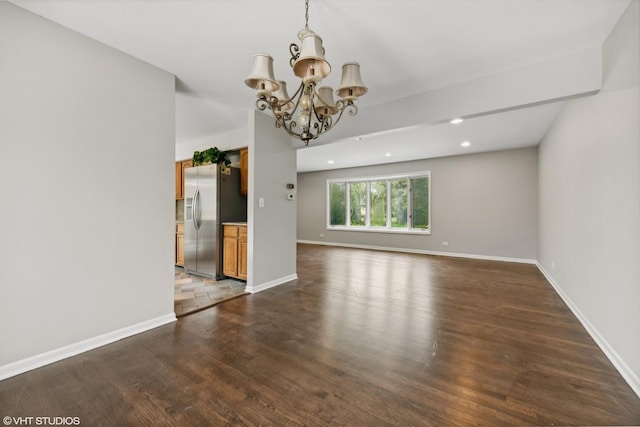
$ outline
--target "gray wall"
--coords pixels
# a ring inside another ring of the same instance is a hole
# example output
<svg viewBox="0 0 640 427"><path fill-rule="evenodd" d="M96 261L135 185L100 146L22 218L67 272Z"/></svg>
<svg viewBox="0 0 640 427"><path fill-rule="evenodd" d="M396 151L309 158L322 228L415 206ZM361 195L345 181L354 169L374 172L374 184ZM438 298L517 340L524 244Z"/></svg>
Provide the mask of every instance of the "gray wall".
<svg viewBox="0 0 640 427"><path fill-rule="evenodd" d="M102 342L97 337L154 320L173 318L174 160L174 76L6 2L0 2L0 191L2 198L0 225L2 264L0 271L0 378L3 366L83 341Z"/></svg>
<svg viewBox="0 0 640 427"><path fill-rule="evenodd" d="M536 257L536 249L538 212L537 199L537 148L522 149L431 159L375 166L306 173L298 174L298 219L297 236L299 241L308 241L406 249L418 251L431 251L533 261ZM326 180L332 178L348 178L430 170L432 183L432 235L373 233L353 231L334 231L326 229ZM443 241L449 242L449 246L442 246Z"/></svg>
<svg viewBox="0 0 640 427"><path fill-rule="evenodd" d="M568 102L540 146L540 219L538 260L546 273L614 362L640 395L640 88L639 54L640 50L640 1L634 0L603 46L603 89L598 95Z"/></svg>
<svg viewBox="0 0 640 427"><path fill-rule="evenodd" d="M249 113L249 145L248 232L248 252L249 269L247 281L247 290L251 292L260 291L296 278L296 202L288 200L285 194L296 191L287 189L286 185L290 183L296 185L296 155L291 143L291 138L281 129L274 128L274 118L252 109ZM259 207L259 201L262 197L265 206Z"/></svg>

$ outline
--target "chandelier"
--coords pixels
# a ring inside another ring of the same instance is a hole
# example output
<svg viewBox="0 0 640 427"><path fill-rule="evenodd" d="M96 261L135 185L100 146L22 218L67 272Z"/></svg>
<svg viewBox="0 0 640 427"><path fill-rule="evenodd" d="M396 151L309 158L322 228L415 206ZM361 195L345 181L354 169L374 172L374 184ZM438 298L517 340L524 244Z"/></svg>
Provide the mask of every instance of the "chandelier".
<svg viewBox="0 0 640 427"><path fill-rule="evenodd" d="M353 62L345 63L342 67L342 77L340 86L335 92L341 99L334 101L332 87L319 85L332 69L325 58L321 38L308 27L309 12L309 0L305 0L305 28L298 33L300 47L293 42L289 48L291 57L289 62L294 74L302 80L297 90L291 98L287 93L285 81L274 79L273 66L273 58L267 54L255 54L252 70L244 84L257 92L256 108L263 112L268 106L275 118L275 127L284 129L292 137L302 140L307 147L309 142L332 129L339 121L345 111L350 115L356 115L358 111L356 104L358 97L364 95L368 89L361 80L359 63Z"/></svg>

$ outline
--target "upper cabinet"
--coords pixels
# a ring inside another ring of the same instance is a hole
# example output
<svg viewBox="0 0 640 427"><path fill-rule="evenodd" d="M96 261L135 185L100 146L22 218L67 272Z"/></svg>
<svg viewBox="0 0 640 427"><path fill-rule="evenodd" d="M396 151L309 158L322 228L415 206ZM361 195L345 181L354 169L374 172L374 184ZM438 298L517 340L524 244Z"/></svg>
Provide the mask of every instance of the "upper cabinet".
<svg viewBox="0 0 640 427"><path fill-rule="evenodd" d="M187 168L193 167L193 163L192 159L188 159L180 162L176 162L175 167L175 181L176 199L178 200L184 198L183 192L184 186L184 170Z"/></svg>
<svg viewBox="0 0 640 427"><path fill-rule="evenodd" d="M183 177L182 166L181 162L176 162L175 165L175 188L176 200L184 198L183 197Z"/></svg>
<svg viewBox="0 0 640 427"><path fill-rule="evenodd" d="M240 152L240 161L241 183L241 195L247 196L248 192L248 149L241 149Z"/></svg>

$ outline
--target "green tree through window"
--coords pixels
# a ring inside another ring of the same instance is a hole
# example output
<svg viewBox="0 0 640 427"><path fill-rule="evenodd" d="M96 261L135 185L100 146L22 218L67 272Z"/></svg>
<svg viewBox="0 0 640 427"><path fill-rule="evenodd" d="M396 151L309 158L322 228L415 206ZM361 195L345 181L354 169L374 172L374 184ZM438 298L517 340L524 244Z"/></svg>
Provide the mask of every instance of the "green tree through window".
<svg viewBox="0 0 640 427"><path fill-rule="evenodd" d="M330 191L330 225L335 226L339 225L343 226L346 225L346 183L343 182L339 183L331 183L329 187Z"/></svg>
<svg viewBox="0 0 640 427"><path fill-rule="evenodd" d="M408 179L391 180L391 226L397 228L407 228L408 222L407 224L408 198L407 199L408 192Z"/></svg>
<svg viewBox="0 0 640 427"><path fill-rule="evenodd" d="M370 183L370 206L371 218L370 220L371 226L383 227L387 225L387 181L376 181Z"/></svg>
<svg viewBox="0 0 640 427"><path fill-rule="evenodd" d="M412 206L413 228L423 228L425 229L429 227L429 207L428 203L429 197L429 177L421 177L419 178L415 178L411 180L412 184L412 201L411 206Z"/></svg>
<svg viewBox="0 0 640 427"><path fill-rule="evenodd" d="M357 182L355 183L350 183L349 187L350 191L350 225L355 226L364 226L366 223L366 182Z"/></svg>

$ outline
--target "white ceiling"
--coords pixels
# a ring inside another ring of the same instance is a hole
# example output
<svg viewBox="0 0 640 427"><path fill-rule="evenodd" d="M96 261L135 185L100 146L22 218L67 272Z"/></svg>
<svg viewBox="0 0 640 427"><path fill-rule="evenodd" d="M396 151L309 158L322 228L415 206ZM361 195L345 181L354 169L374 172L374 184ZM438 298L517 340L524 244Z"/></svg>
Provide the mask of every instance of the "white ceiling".
<svg viewBox="0 0 640 427"><path fill-rule="evenodd" d="M362 76L370 91L358 103L361 111L406 97L513 70L601 46L631 0L310 0L309 27L323 37L326 54L334 72L323 83L337 87L342 63L353 60L361 64ZM297 87L288 64L288 47L304 24L304 0L299 0L20 0L13 3L172 73L177 76L176 113L176 143L181 144L246 126L247 110L254 107L255 97L243 82L250 69L253 54L266 51L274 57L276 78L288 81L288 87ZM298 169L302 171L422 158L534 145L538 143L559 110L559 103L484 114L480 113L460 125L428 124L407 127L388 123L388 132L375 132L359 142L352 139L333 141L329 132L324 138L324 144L299 151ZM466 139L472 141L471 147L462 150L459 143ZM343 122L358 120L360 116L342 118ZM337 163L328 165L329 156Z"/></svg>
<svg viewBox="0 0 640 427"><path fill-rule="evenodd" d="M548 127L560 110L564 102L557 102L543 105L472 118L456 125L445 123L419 126L364 136L358 141L353 139L339 140L332 144L317 145L298 151L298 172L379 164L498 150L534 146L541 140ZM465 141L472 142L470 146L464 148L461 144Z"/></svg>

